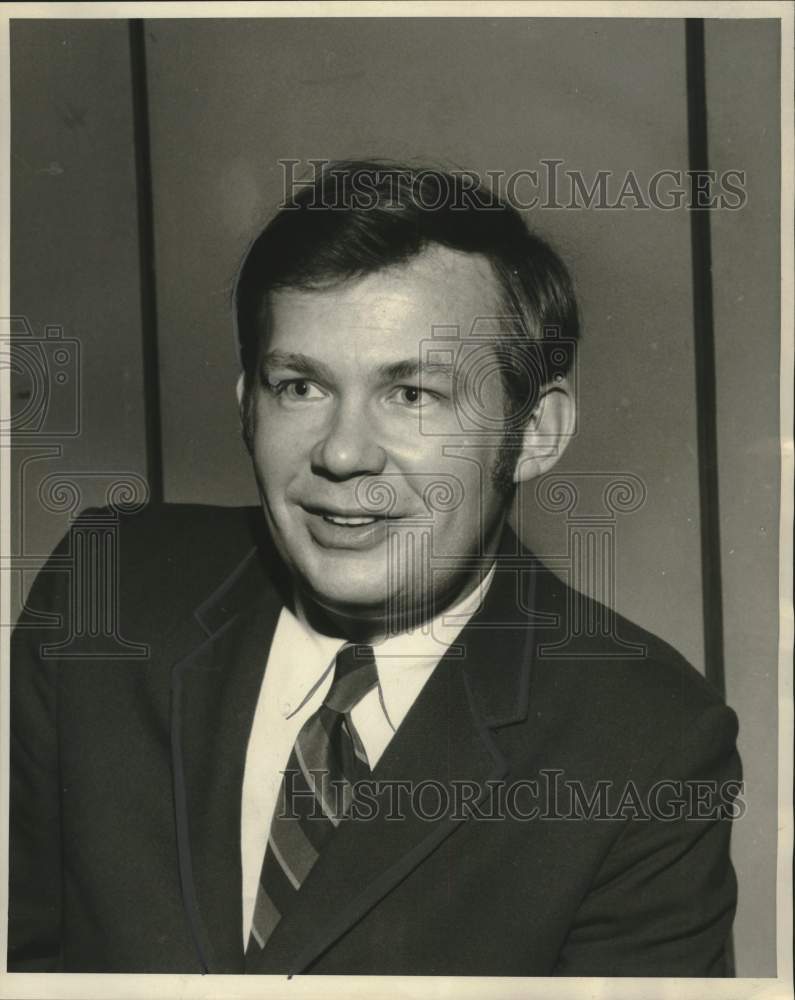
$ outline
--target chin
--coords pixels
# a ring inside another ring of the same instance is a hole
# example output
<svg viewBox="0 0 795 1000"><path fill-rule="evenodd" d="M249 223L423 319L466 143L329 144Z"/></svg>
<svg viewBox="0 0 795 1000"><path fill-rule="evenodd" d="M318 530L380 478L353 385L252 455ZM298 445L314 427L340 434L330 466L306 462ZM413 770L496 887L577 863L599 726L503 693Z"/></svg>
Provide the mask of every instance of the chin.
<svg viewBox="0 0 795 1000"><path fill-rule="evenodd" d="M296 546L292 547L292 557L289 562L307 597L326 611L352 619L382 620L388 607L401 609L415 602L413 592L418 582L417 576L411 572L407 577L395 567L390 572L390 563L385 546L365 553L343 550L334 552L319 550L314 545Z"/></svg>
<svg viewBox="0 0 795 1000"><path fill-rule="evenodd" d="M382 580L376 583L347 579L337 581L333 577L327 576L321 581L309 580L310 593L316 603L328 610L356 617L359 611L363 618L382 610L388 598Z"/></svg>
<svg viewBox="0 0 795 1000"><path fill-rule="evenodd" d="M401 587L399 581L391 579L389 587L382 571L357 574L352 567L348 572L342 571L311 574L303 579L307 594L318 605L327 611L347 618L366 620L374 619L381 620L389 606L398 607L406 601L407 587Z"/></svg>
<svg viewBox="0 0 795 1000"><path fill-rule="evenodd" d="M350 588L343 592L330 593L327 586L321 590L309 589L306 594L320 611L337 619L344 619L353 622L380 622L384 619L386 602L383 596L374 598L373 591L360 591L354 588Z"/></svg>

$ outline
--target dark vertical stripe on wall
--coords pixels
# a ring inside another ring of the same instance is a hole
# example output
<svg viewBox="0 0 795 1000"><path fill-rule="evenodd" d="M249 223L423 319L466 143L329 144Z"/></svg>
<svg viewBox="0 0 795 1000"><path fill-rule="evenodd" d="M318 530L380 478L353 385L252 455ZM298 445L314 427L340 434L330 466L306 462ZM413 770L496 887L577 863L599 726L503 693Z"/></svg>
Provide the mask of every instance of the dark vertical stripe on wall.
<svg viewBox="0 0 795 1000"><path fill-rule="evenodd" d="M718 479L717 412L711 242L711 210L690 208L691 257L694 317L694 343L699 480L702 587L705 676L725 696L722 586ZM688 152L692 192L697 184L697 177L709 170L708 147L705 40L703 19L685 19L688 138ZM735 974L734 941L730 932L726 945L727 976Z"/></svg>
<svg viewBox="0 0 795 1000"><path fill-rule="evenodd" d="M708 679L725 695L722 590L718 480L716 388L711 246L711 210L693 208L690 212L690 221L694 318L701 547L705 670ZM685 19L689 166L694 197L698 176L704 177L708 167L707 103L706 93L704 27L704 19Z"/></svg>
<svg viewBox="0 0 795 1000"><path fill-rule="evenodd" d="M130 20L129 28L133 107L133 121L136 174L141 313L146 457L148 483L152 500L160 502L163 498L163 473L162 440L155 268L152 187L146 60L145 22L140 19Z"/></svg>

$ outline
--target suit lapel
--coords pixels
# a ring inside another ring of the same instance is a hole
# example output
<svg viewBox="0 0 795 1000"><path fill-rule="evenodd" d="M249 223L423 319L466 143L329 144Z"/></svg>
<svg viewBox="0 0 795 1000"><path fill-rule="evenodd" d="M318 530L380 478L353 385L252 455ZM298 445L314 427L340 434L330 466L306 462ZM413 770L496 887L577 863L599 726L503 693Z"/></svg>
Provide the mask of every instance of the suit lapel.
<svg viewBox="0 0 795 1000"><path fill-rule="evenodd" d="M495 577L484 605L439 663L374 770L376 813L371 819L345 820L323 851L290 910L278 924L263 952L248 963L249 972L295 974L304 971L353 925L421 863L423 859L466 820L466 812L455 816L446 808L436 819L425 818L412 808L411 790L431 781L435 787L425 801L454 803L462 784L468 785L474 802L482 802L489 794L489 782L503 778L509 767L491 730L526 717L531 659L531 635L526 607L531 606L535 576L513 533L505 531ZM402 818L386 818L395 802Z"/></svg>
<svg viewBox="0 0 795 1000"><path fill-rule="evenodd" d="M172 750L176 820L181 880L186 914L203 971L216 972L242 971L242 880L240 858L240 811L246 748L262 677L282 603L265 579L255 551L251 553L218 591L195 614L209 636L174 666L172 673Z"/></svg>

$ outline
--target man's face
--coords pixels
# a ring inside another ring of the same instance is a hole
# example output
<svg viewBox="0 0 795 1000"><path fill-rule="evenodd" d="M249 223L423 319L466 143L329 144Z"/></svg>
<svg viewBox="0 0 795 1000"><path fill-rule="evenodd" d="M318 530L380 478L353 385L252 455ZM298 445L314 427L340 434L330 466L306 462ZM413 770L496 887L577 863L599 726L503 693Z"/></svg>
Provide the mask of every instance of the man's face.
<svg viewBox="0 0 795 1000"><path fill-rule="evenodd" d="M280 290L270 297L269 328L250 402L251 451L264 511L276 544L304 594L325 610L343 618L393 624L400 613L435 615L474 584L480 573L467 559L494 552L511 497L493 476L500 457L499 425L506 405L499 369L492 364L482 379L459 380L467 359L485 351L471 333L475 319L496 313L497 282L485 260L436 246L408 263L320 290ZM452 370L437 358L427 343L434 326L458 327L460 343ZM485 416L491 434L461 428L462 408Z"/></svg>

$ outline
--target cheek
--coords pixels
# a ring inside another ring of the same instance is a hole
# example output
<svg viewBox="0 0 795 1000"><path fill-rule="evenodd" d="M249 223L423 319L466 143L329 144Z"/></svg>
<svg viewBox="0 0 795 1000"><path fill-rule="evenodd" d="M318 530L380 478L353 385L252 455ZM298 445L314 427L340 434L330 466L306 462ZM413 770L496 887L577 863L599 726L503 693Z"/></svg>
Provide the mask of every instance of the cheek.
<svg viewBox="0 0 795 1000"><path fill-rule="evenodd" d="M260 489L267 496L274 497L283 491L290 477L291 473L296 467L294 451L285 446L283 439L278 439L274 436L260 433L255 437L253 451L253 462Z"/></svg>
<svg viewBox="0 0 795 1000"><path fill-rule="evenodd" d="M309 439L289 421L281 420L276 416L266 413L264 405L260 404L253 413L252 444L252 453L258 473L262 478L268 479L283 480L291 469L296 469L296 460Z"/></svg>
<svg viewBox="0 0 795 1000"><path fill-rule="evenodd" d="M473 452L471 459L445 457L435 463L436 473L422 477L422 492L424 501L429 510L435 526L435 530L449 537L455 536L459 537L476 535L478 531L485 480L485 474L481 469L480 456ZM429 463L424 470L432 468Z"/></svg>
<svg viewBox="0 0 795 1000"><path fill-rule="evenodd" d="M449 472L456 477L455 485L461 497L461 502L457 509L451 512L451 518L459 517L463 523L475 530L480 526L487 528L492 520L504 512L505 498L495 482L495 474L500 456L500 450L495 447L484 448L482 447L462 448L462 459L449 466Z"/></svg>

